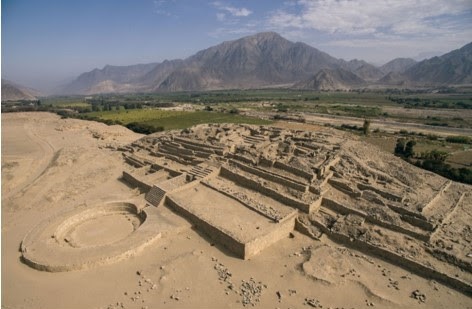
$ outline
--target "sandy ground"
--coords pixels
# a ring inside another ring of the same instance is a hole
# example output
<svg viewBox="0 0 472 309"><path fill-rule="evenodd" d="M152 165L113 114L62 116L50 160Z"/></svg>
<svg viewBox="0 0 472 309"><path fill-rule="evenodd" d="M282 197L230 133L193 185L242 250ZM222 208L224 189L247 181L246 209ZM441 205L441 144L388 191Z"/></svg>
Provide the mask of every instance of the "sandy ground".
<svg viewBox="0 0 472 309"><path fill-rule="evenodd" d="M127 144L141 136L121 127L69 119L65 120L48 113L2 114L2 308L242 308L245 294L251 294L252 303L258 308L443 308L472 308L472 299L456 291L370 256L338 245L325 238L318 242L296 232L249 260L241 260L213 243L165 207L160 207L158 211L180 228L163 234L162 238L136 256L112 264L84 270L53 273L35 270L21 262L19 249L22 239L40 222L60 213L107 201L137 198L139 193L118 180L124 167L121 154L106 147ZM92 228L97 226L97 222L88 222L76 231L87 243L96 244ZM101 222L112 231L117 231L117 225L123 225L122 218L117 218L115 226L111 217ZM417 289L425 297L424 302L411 296ZM110 242L110 235L97 227L97 233ZM114 237L125 237L129 232L126 227Z"/></svg>
<svg viewBox="0 0 472 309"><path fill-rule="evenodd" d="M432 134L441 136L458 135L464 135L468 136L472 135L472 129L468 128L459 128L435 126L424 125L419 123L403 122L383 119L379 118L380 119L370 119L371 123L371 130L377 129L388 132L393 133L403 130L426 134ZM321 126L330 125L334 126L349 125L354 125L362 127L364 120L365 119L353 117L332 115L316 113L306 113L302 116L306 119L306 123ZM259 117L265 119L270 118L276 115L276 113L272 113L250 111L245 113L250 116ZM399 115L406 115L410 116L421 115L418 111L407 112ZM464 111L461 116L466 119L470 119L471 116L469 111ZM440 115L440 111L433 111L427 110L433 115ZM457 115L448 110L447 115L451 116L452 115ZM277 124L281 122L276 122Z"/></svg>

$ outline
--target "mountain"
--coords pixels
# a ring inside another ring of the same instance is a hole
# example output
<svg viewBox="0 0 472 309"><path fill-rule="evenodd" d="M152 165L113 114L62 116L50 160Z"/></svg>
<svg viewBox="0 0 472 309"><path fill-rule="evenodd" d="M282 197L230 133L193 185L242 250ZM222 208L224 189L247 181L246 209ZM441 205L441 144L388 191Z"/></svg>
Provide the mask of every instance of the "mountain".
<svg viewBox="0 0 472 309"><path fill-rule="evenodd" d="M1 79L1 102L6 101L29 100L37 100L37 96L41 96L40 92L34 89L28 88L5 79Z"/></svg>
<svg viewBox="0 0 472 309"><path fill-rule="evenodd" d="M341 61L301 42L293 43L273 32L265 32L233 41L229 41L201 51L185 60L182 66L167 77L156 89L166 91L235 88L248 88L292 84L311 75L324 68L336 68Z"/></svg>
<svg viewBox="0 0 472 309"><path fill-rule="evenodd" d="M471 59L470 44L448 54L417 63L410 59L401 58L395 59L379 68L362 60L347 61L335 58L302 42L292 42L273 32L264 32L231 41L224 42L215 46L202 50L185 59L167 60L161 63L142 64L127 66L106 66L102 69L96 69L81 75L62 89L61 93L74 94L89 94L113 92L159 92L257 88L264 87L289 87L296 85L303 87L326 89L351 89L356 87L374 85L411 85L415 86L451 83L469 83L471 78Z"/></svg>
<svg viewBox="0 0 472 309"><path fill-rule="evenodd" d="M347 90L361 87L366 85L366 81L361 78L355 74L349 71L339 68L337 69L323 69L310 78L301 82L295 84L293 88L299 89L322 90Z"/></svg>
<svg viewBox="0 0 472 309"><path fill-rule="evenodd" d="M464 84L472 83L472 43L469 43L461 48L450 52L439 57L435 57L420 62L414 65L405 71L405 77L417 83L441 85Z"/></svg>
<svg viewBox="0 0 472 309"><path fill-rule="evenodd" d="M401 73L392 71L377 81L376 85L387 86L400 86L403 88L407 88L411 86L413 86L409 81L407 77Z"/></svg>
<svg viewBox="0 0 472 309"><path fill-rule="evenodd" d="M384 76L384 73L377 67L362 60L355 59L347 62L341 63L341 68L348 71L352 72L366 81L375 81Z"/></svg>
<svg viewBox="0 0 472 309"><path fill-rule="evenodd" d="M94 93L117 92L123 92L131 90L137 90L135 86L131 84L138 78L143 76L157 66L157 63L152 63L148 64L141 64L126 66L115 66L107 65L102 69L95 69L89 72L84 73L68 84L59 91L63 94L85 94Z"/></svg>
<svg viewBox="0 0 472 309"><path fill-rule="evenodd" d="M385 74L392 72L398 73L402 73L412 66L417 63L414 59L408 58L397 58L392 60L380 67L380 70Z"/></svg>
<svg viewBox="0 0 472 309"><path fill-rule="evenodd" d="M344 62L301 42L294 43L273 32L265 32L232 41L228 41L201 51L186 59L167 61L158 64L154 64L120 67L107 66L100 70L98 69L82 74L75 80L62 89L62 93L89 94L93 93L123 91L182 91L212 89L239 88L250 88L279 85L289 85L307 78L322 69L336 69Z"/></svg>

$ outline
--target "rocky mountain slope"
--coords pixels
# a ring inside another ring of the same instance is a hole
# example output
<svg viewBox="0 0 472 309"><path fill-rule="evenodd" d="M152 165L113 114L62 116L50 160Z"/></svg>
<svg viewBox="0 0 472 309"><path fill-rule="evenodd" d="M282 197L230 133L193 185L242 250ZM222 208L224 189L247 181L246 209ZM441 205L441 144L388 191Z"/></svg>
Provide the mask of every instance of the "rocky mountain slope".
<svg viewBox="0 0 472 309"><path fill-rule="evenodd" d="M472 43L469 43L461 48L450 52L442 56L429 59L420 62L406 70L404 75L409 80L418 83L441 84L467 84L472 83Z"/></svg>
<svg viewBox="0 0 472 309"><path fill-rule="evenodd" d="M228 41L201 51L183 60L174 60L157 63L126 66L108 66L85 73L62 89L61 93L76 94L87 94L113 92L156 92L212 90L219 89L244 88L305 86L309 89L348 89L367 86L379 83L383 85L398 85L407 82L416 85L426 84L465 83L471 82L471 44L441 57L437 57L414 64L414 60L402 58L395 59L380 68L361 60L347 61L335 58L315 48L300 42L293 43L274 32L264 32L232 41ZM311 81L316 76L315 80Z"/></svg>
<svg viewBox="0 0 472 309"><path fill-rule="evenodd" d="M5 79L1 79L1 100L4 101L30 100L37 100L37 97L41 95L39 91L20 85Z"/></svg>
<svg viewBox="0 0 472 309"><path fill-rule="evenodd" d="M385 74L387 74L391 72L398 73L402 73L412 66L416 64L418 62L413 59L409 58L396 58L381 66L379 69Z"/></svg>
<svg viewBox="0 0 472 309"><path fill-rule="evenodd" d="M133 87L130 89L126 85L134 82L138 78L149 72L157 66L157 63L152 63L148 64L141 64L126 66L115 66L107 65L102 69L95 69L89 72L84 73L79 76L73 81L64 87L60 92L66 94L80 94L114 92L120 92L120 90L135 90L140 87Z"/></svg>
<svg viewBox="0 0 472 309"><path fill-rule="evenodd" d="M295 84L293 88L302 89L327 90L346 90L350 89L354 87L361 87L367 84L364 80L355 74L349 71L342 69L323 69L310 78L301 82Z"/></svg>

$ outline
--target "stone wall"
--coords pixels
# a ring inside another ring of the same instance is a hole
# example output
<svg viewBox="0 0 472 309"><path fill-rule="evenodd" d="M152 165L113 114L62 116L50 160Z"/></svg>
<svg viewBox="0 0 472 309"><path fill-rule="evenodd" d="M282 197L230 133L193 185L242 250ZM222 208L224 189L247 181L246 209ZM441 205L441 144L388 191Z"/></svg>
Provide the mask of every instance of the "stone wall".
<svg viewBox="0 0 472 309"><path fill-rule="evenodd" d="M242 170L255 175L262 178L291 188L298 191L302 192L306 192L308 188L307 186L287 179L278 175L253 167L237 162L233 160L230 160L230 163L235 165Z"/></svg>
<svg viewBox="0 0 472 309"><path fill-rule="evenodd" d="M133 187L138 187L142 192L146 192L150 190L151 189L151 185L144 182L133 175L125 171L123 171L122 175L122 179L127 182L127 183Z"/></svg>
<svg viewBox="0 0 472 309"><path fill-rule="evenodd" d="M294 230L295 220L295 216L291 216L286 220L277 224L277 228L267 234L257 238L245 244L244 251L244 259L250 258L256 255L261 251L271 245L286 237Z"/></svg>
<svg viewBox="0 0 472 309"><path fill-rule="evenodd" d="M310 181L312 180L314 176L313 174L299 169L281 162L277 161L274 163L274 167L296 175L304 178Z"/></svg>
<svg viewBox="0 0 472 309"><path fill-rule="evenodd" d="M253 190L277 200L284 204L297 208L307 213L311 212L310 211L310 205L294 199L278 192L272 189L268 188L257 182L242 175L236 173L223 166L221 166L220 176L228 179L240 185L249 189Z"/></svg>
<svg viewBox="0 0 472 309"><path fill-rule="evenodd" d="M343 215L354 214L363 217L366 221L379 226L384 227L393 231L401 233L423 241L429 241L430 237L430 234L420 233L410 230L398 225L392 224L388 222L382 221L368 215L364 212L341 204L335 201L328 198L323 197L322 205L325 207Z"/></svg>
<svg viewBox="0 0 472 309"><path fill-rule="evenodd" d="M360 183L357 184L359 185L357 185L360 190L369 190L373 191L377 193L383 197L389 200L401 203L401 201L402 203L404 198L401 196L396 195L389 192L387 192L373 186Z"/></svg>
<svg viewBox="0 0 472 309"><path fill-rule="evenodd" d="M317 177L320 179L324 178L327 172L329 172L330 168L334 166L340 161L340 157L337 155L329 155L327 159L318 167L317 173Z"/></svg>
<svg viewBox="0 0 472 309"><path fill-rule="evenodd" d="M472 285L458 278L450 276L447 274L431 268L418 262L386 249L368 243L358 239L352 239L347 235L334 232L321 223L316 220L312 222L334 241L347 246L374 256L379 257L391 263L406 269L425 278L436 280L443 283L468 295L472 295Z"/></svg>
<svg viewBox="0 0 472 309"><path fill-rule="evenodd" d="M164 204L166 205L177 213L181 215L197 227L201 231L207 235L208 237L222 245L229 250L234 253L237 257L241 258L246 259L245 252L244 244L233 237L229 233L218 228L203 219L192 213L168 196L166 196Z"/></svg>

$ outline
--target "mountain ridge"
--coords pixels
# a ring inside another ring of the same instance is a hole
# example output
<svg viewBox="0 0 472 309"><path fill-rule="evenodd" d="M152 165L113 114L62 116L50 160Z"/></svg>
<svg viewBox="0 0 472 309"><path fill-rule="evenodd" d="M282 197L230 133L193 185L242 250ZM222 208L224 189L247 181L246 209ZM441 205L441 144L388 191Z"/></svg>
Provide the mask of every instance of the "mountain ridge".
<svg viewBox="0 0 472 309"><path fill-rule="evenodd" d="M264 32L224 42L199 51L185 59L166 60L160 63L141 64L126 66L106 66L102 69L96 69L82 74L63 89L63 93L74 94L90 94L110 92L160 92L191 91L244 88L275 87L281 85L292 86L309 85L308 80L313 79L321 70L329 70L318 76L316 84L339 86L343 89L349 89L374 85L400 85L406 82L412 85L438 85L450 82L457 83L472 83L471 73L472 61L471 43L450 53L419 62L405 58L397 58L379 67L357 59L348 61L333 57L328 54L302 42L291 42L275 32ZM448 71L447 66L455 68ZM319 78L327 78L324 82ZM355 77L346 73L351 72Z"/></svg>
<svg viewBox="0 0 472 309"><path fill-rule="evenodd" d="M37 90L30 88L2 78L1 81L1 101L9 101L26 100L33 101L38 99L38 97L43 95Z"/></svg>

